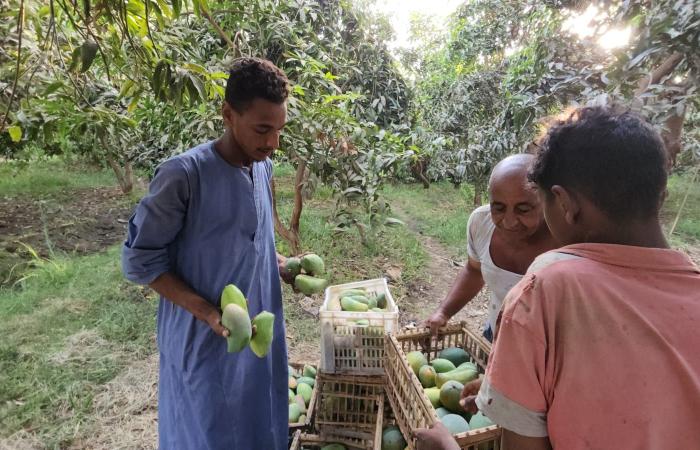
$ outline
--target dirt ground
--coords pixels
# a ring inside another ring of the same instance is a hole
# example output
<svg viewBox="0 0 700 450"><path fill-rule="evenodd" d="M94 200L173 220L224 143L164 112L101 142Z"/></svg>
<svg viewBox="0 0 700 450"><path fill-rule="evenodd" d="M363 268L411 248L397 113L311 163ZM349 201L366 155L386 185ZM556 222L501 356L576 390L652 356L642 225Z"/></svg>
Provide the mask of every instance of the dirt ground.
<svg viewBox="0 0 700 450"><path fill-rule="evenodd" d="M118 188L96 188L75 191L68 195L53 196L38 200L18 197L0 197L0 284L11 281L10 272L14 266L28 259L29 252L33 250L41 257L51 257L51 252L87 254L99 251L116 243L124 238L127 224L133 205Z"/></svg>

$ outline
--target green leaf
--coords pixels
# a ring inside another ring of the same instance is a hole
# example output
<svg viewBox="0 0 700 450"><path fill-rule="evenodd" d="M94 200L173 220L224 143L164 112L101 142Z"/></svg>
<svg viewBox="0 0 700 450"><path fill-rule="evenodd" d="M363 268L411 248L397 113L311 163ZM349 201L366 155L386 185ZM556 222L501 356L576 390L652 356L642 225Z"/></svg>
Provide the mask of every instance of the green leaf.
<svg viewBox="0 0 700 450"><path fill-rule="evenodd" d="M69 71L73 71L77 68L80 61L81 49L83 47L77 47L72 51L71 58L71 62L69 66Z"/></svg>
<svg viewBox="0 0 700 450"><path fill-rule="evenodd" d="M181 10L182 5L181 0L171 0L171 2L173 10L175 17L179 17Z"/></svg>
<svg viewBox="0 0 700 450"><path fill-rule="evenodd" d="M22 130L20 126L15 125L8 128L8 132L12 141L13 142L17 143L21 141L22 135Z"/></svg>
<svg viewBox="0 0 700 450"><path fill-rule="evenodd" d="M384 225L389 226L405 226L405 223L397 218L387 217L384 222Z"/></svg>

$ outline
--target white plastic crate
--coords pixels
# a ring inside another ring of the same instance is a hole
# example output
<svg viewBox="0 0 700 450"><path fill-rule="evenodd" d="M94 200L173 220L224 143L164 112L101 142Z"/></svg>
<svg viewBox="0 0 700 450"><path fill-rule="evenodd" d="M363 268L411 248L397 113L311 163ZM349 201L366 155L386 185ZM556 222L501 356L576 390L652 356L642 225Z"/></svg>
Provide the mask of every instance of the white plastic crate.
<svg viewBox="0 0 700 450"><path fill-rule="evenodd" d="M321 326L321 353L320 370L327 373L375 375L384 374L385 350L384 334L398 332L398 308L388 288L387 279L382 278L330 286L325 290L325 300L319 311ZM370 293L384 293L387 303L386 312L354 312L342 311L340 304L339 297L342 292L354 288L364 288ZM368 320L369 325L359 325L354 322L360 319Z"/></svg>

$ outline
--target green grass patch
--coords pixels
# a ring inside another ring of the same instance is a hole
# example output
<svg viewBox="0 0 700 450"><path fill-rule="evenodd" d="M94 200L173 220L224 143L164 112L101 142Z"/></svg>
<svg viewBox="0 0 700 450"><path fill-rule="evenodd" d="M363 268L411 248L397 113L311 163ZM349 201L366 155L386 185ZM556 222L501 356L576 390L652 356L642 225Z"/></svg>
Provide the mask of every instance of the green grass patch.
<svg viewBox="0 0 700 450"><path fill-rule="evenodd" d="M25 163L10 161L0 162L0 191L6 196L42 197L59 194L72 190L102 186L117 186L117 181L112 171L84 163L68 162L64 159L55 157Z"/></svg>
<svg viewBox="0 0 700 450"><path fill-rule="evenodd" d="M64 448L70 444L76 430L92 414L92 398L102 384L112 379L127 365L154 352L155 312L157 302L153 299L145 299L143 289L124 280L119 265L119 250L118 245L106 252L82 257L62 257L39 263L19 288L0 290L0 364L0 436L8 436L22 429L30 430L40 438L46 447Z"/></svg>
<svg viewBox="0 0 700 450"><path fill-rule="evenodd" d="M473 209L473 188L468 185L463 185L457 190L448 182L432 183L429 189L425 189L419 184L389 184L384 187L383 193L398 216L406 221L423 234L436 238L446 246L453 256L462 259L466 258L466 226L469 215Z"/></svg>
<svg viewBox="0 0 700 450"><path fill-rule="evenodd" d="M668 232L677 216L678 216L678 221L671 239L674 244L697 243L700 239L700 176L697 176L693 182L691 172L678 175L674 175L670 177L668 185L669 195L664 205L662 215ZM681 205L687 194L687 199L681 211Z"/></svg>

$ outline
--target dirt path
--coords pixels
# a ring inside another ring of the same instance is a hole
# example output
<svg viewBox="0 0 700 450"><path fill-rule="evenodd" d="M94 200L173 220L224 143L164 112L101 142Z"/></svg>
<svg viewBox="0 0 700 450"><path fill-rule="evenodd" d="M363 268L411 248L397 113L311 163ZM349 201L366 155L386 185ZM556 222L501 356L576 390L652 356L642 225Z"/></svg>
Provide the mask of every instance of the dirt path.
<svg viewBox="0 0 700 450"><path fill-rule="evenodd" d="M410 230L414 232L428 255L428 259L424 271L424 280L411 286L409 290L411 294L402 300L400 305L401 311L400 321L402 326L413 324L417 325L428 317L445 297L463 266L464 262L454 261L450 256L455 253L449 250L435 238L423 234L420 230L419 224L412 220L409 215L394 207L395 212L404 220ZM487 318L488 298L488 290L484 289L456 315L450 320L464 320L473 331L480 333Z"/></svg>

